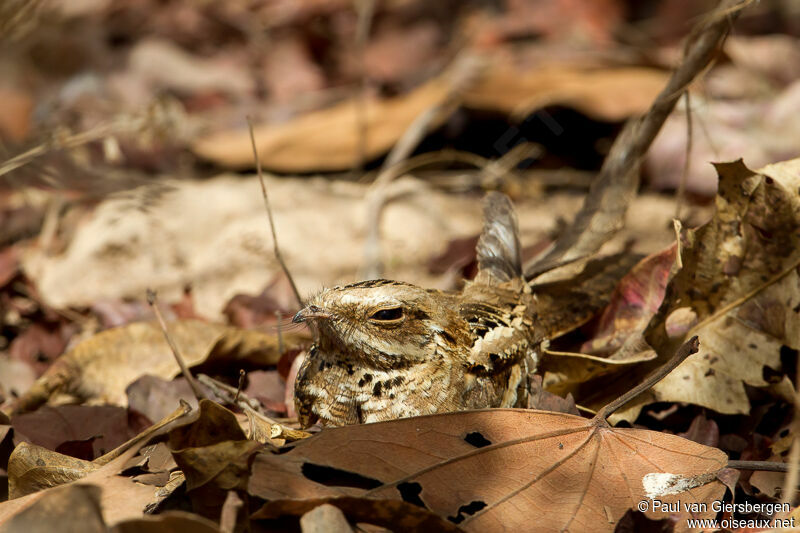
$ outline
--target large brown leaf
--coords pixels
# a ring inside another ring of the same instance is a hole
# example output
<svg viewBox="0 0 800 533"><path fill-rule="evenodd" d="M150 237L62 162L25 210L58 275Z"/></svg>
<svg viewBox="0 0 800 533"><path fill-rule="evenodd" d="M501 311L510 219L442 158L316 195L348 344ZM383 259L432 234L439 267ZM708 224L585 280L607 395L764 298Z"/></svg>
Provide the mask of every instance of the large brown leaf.
<svg viewBox="0 0 800 533"><path fill-rule="evenodd" d="M248 488L251 494L268 500L322 498L347 495L404 500L424 507L472 531L529 530L534 516L539 531L610 531L628 509L647 499L643 481L648 474L671 473L702 480L687 492L655 496L665 502L708 502L722 497L725 489L721 482L709 481L728 462L724 452L672 435L636 429L615 429L574 415L517 409L498 409L444 414L323 430L318 436L299 442L289 452L278 455L265 452L256 456ZM651 518L664 518L657 513L650 513Z"/></svg>

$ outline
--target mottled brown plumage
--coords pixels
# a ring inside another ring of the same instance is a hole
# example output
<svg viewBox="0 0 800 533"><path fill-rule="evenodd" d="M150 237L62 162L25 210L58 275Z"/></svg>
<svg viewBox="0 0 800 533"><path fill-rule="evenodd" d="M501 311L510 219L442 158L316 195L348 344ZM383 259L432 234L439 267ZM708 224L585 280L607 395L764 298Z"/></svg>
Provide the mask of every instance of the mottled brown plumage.
<svg viewBox="0 0 800 533"><path fill-rule="evenodd" d="M325 424L336 425L360 423L473 408L508 407L524 404L527 397L526 375L535 369L537 361L533 297L529 286L522 278L516 219L510 201L503 194L489 193L485 205L485 227L478 244L479 274L461 292L455 293L426 289L398 281L371 280L325 290L310 300L309 304L295 316L295 321L308 323L315 335L315 343L298 374L295 386L295 401L301 422L305 427L318 420Z"/></svg>

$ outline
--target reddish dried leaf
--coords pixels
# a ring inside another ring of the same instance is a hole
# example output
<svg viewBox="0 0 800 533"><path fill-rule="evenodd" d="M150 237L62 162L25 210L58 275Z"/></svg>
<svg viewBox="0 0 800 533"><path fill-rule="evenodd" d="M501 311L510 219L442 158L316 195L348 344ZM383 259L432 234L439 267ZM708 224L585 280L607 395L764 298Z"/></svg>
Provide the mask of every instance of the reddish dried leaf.
<svg viewBox="0 0 800 533"><path fill-rule="evenodd" d="M258 399L265 407L281 416L285 415L287 410L285 403L285 394L286 382L275 369L270 371L252 371L247 374L247 386L244 391L249 397Z"/></svg>
<svg viewBox="0 0 800 533"><path fill-rule="evenodd" d="M45 372L52 362L62 354L74 328L63 327L59 324L34 323L12 341L9 350L9 357L28 363L39 375Z"/></svg>
<svg viewBox="0 0 800 533"><path fill-rule="evenodd" d="M674 264L677 246L673 245L667 249L644 258L622 279L612 295L610 303L601 314L592 340L585 342L581 348L581 352L597 355L608 355L621 347L630 336L642 333L652 317L658 310L663 300L671 269Z"/></svg>
<svg viewBox="0 0 800 533"><path fill-rule="evenodd" d="M719 428L717 423L712 419L707 418L705 414L700 414L693 419L688 430L684 433L678 433L678 435L698 443L714 447L718 447L719 443Z"/></svg>
<svg viewBox="0 0 800 533"><path fill-rule="evenodd" d="M52 407L46 406L34 412L13 416L12 424L16 431L28 438L30 442L58 452L57 448L67 442L92 440L91 445L93 456L85 459L91 460L115 448L137 434L144 428L130 426L127 410L121 407L107 406L66 406Z"/></svg>

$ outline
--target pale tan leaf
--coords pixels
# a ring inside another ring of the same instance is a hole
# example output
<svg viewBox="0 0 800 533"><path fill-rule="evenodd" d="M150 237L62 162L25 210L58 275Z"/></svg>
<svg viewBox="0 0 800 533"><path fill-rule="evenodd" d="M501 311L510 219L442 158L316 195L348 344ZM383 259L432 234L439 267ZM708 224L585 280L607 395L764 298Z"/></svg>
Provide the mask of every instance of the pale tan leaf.
<svg viewBox="0 0 800 533"><path fill-rule="evenodd" d="M334 506L329 504L322 504L307 512L300 518L300 525L303 533L323 533L327 532L334 533L350 533L353 531L341 510Z"/></svg>
<svg viewBox="0 0 800 533"><path fill-rule="evenodd" d="M98 470L100 466L92 462L72 457L55 452L42 447L23 442L16 447L9 458L8 469L9 499L13 499L45 489L73 481L84 477L91 472Z"/></svg>

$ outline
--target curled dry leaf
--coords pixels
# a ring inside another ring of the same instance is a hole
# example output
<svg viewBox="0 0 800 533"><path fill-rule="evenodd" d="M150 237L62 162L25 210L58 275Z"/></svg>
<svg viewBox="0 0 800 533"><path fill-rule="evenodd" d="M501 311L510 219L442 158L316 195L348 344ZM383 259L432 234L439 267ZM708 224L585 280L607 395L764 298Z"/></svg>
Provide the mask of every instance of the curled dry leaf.
<svg viewBox="0 0 800 533"><path fill-rule="evenodd" d="M175 429L169 434L169 446L174 459L186 477L187 489L196 509L202 509L203 515L219 517L228 490L245 488L248 477L250 458L257 450L262 448L262 444L256 441L247 439L234 414L220 405L208 400L200 400L199 415L195 422Z"/></svg>
<svg viewBox="0 0 800 533"><path fill-rule="evenodd" d="M585 530L610 531L628 509L647 499L643 479L650 473L671 473L704 481L682 493L661 496L662 501L705 502L721 498L726 488L715 479L715 473L727 464L725 453L672 435L643 430L610 428L573 415L516 409L497 409L443 414L324 430L318 435L295 444L289 451L278 455L266 452L256 455L248 485L249 494L268 500L307 499L360 495L415 503L471 531L525 530L534 515L541 531Z"/></svg>
<svg viewBox="0 0 800 533"><path fill-rule="evenodd" d="M638 336L639 341L643 341L641 336L652 317L658 310L663 300L670 274L675 261L677 246L673 245L666 249L646 257L634 266L622 279L611 297L611 301L600 316L591 340L584 343L581 348L583 353L620 359L618 351L626 345L630 345L632 337Z"/></svg>
<svg viewBox="0 0 800 533"><path fill-rule="evenodd" d="M55 362L13 406L14 413L32 410L56 396L71 396L75 401L127 406L126 387L147 373L167 380L175 377L180 370L157 322L139 322L102 332L82 342ZM276 365L279 359L277 336L193 320L169 322L168 329L187 365L191 366L217 359L241 364L245 361L259 365ZM283 341L289 346L296 340L296 334L284 332Z"/></svg>
<svg viewBox="0 0 800 533"><path fill-rule="evenodd" d="M100 468L98 464L58 453L39 446L23 442L16 447L9 458L8 470L9 482L9 498L13 499L37 492L43 489L60 485L79 479Z"/></svg>
<svg viewBox="0 0 800 533"><path fill-rule="evenodd" d="M610 302L599 316L590 339L581 346L582 353L548 352L541 366L544 371L544 384L549 391L559 395L573 394L582 405L589 394L603 391L602 404L626 392L630 387L630 382L600 382L606 375L621 371L625 365L638 364L655 358L656 354L644 341L643 334L646 326L660 307L675 258L676 246L670 247L640 260L620 281L610 298ZM599 403L593 402L590 407L599 407Z"/></svg>

